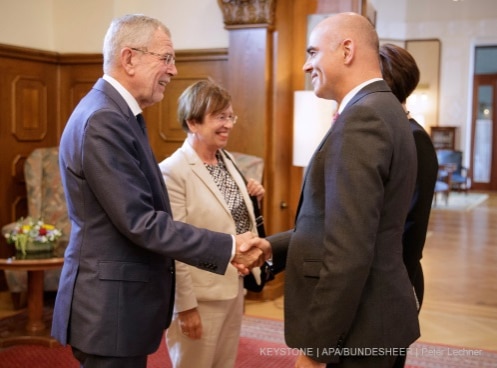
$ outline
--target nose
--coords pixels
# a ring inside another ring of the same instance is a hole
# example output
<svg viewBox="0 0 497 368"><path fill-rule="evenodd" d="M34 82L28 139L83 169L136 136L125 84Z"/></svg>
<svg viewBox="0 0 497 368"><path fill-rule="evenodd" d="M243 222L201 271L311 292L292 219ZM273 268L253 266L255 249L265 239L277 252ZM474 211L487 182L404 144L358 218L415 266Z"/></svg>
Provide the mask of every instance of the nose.
<svg viewBox="0 0 497 368"><path fill-rule="evenodd" d="M234 126L234 124L233 120L229 119L226 119L222 125L222 126L227 128L231 130Z"/></svg>
<svg viewBox="0 0 497 368"><path fill-rule="evenodd" d="M178 72L177 68L175 64L172 64L168 65L168 71L166 72L172 76L174 76L178 74Z"/></svg>
<svg viewBox="0 0 497 368"><path fill-rule="evenodd" d="M309 60L310 59L307 59L302 68L302 70L306 73L310 73L312 70L312 66Z"/></svg>

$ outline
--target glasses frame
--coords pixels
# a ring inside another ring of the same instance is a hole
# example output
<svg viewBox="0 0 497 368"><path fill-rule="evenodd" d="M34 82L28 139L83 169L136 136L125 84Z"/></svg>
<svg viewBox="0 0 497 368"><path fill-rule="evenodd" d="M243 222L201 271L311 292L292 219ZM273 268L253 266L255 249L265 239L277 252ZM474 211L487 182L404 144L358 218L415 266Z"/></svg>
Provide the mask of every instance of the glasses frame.
<svg viewBox="0 0 497 368"><path fill-rule="evenodd" d="M222 125L226 124L229 120L234 125L237 123L238 117L237 115L231 115L227 116L223 114L220 114L214 117L214 118L217 122L222 123Z"/></svg>
<svg viewBox="0 0 497 368"><path fill-rule="evenodd" d="M172 53L171 55L170 53L162 54L156 53L141 49L138 48L130 47L131 50L140 52L142 53L151 55L159 58L159 60L163 61L165 65L170 66L174 66L175 64L175 58Z"/></svg>

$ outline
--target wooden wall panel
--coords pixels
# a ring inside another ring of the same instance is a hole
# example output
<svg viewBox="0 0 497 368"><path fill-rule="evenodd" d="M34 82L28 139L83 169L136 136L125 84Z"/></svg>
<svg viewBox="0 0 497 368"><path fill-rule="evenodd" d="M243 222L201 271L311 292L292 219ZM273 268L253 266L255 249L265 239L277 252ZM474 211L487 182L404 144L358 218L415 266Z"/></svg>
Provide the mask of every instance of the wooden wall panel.
<svg viewBox="0 0 497 368"><path fill-rule="evenodd" d="M58 100L52 97L57 96L57 55L54 53L8 46L0 46L0 144L2 151L0 158L0 198L2 205L0 209L0 227L13 221L27 213L27 206L23 170L24 161L31 151L37 147L52 146L57 144L58 138L58 132L56 128ZM0 256L10 255L14 248L6 245L5 239L1 236L0 243Z"/></svg>
<svg viewBox="0 0 497 368"><path fill-rule="evenodd" d="M19 141L36 141L42 140L48 134L47 117L47 86L41 78L29 76L18 75L13 80L11 86L11 96L13 103L13 107L11 120L13 136Z"/></svg>
<svg viewBox="0 0 497 368"><path fill-rule="evenodd" d="M16 155L12 160L11 164L10 177L11 183L14 187L13 194L10 205L10 219L16 219L23 216L27 213L27 200L25 188L24 171L24 164L26 160L26 155Z"/></svg>
<svg viewBox="0 0 497 368"><path fill-rule="evenodd" d="M59 112L58 136L60 137L64 127L72 112L81 99L92 87L98 78L103 75L102 67L103 59L101 54L96 54L72 55L60 55L59 60L60 85L58 98L60 107Z"/></svg>

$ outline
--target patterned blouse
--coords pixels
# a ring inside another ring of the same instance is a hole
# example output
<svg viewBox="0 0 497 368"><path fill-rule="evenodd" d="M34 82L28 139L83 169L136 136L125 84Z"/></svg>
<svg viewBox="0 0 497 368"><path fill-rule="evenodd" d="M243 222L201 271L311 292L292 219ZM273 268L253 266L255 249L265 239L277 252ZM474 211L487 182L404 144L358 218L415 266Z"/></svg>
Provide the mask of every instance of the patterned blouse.
<svg viewBox="0 0 497 368"><path fill-rule="evenodd" d="M222 157L218 150L216 157L218 161L218 165L212 165L204 163L205 166L209 172L224 198L230 211L236 226L236 230L237 234L240 234L250 230L251 226L248 210L239 188L228 171Z"/></svg>

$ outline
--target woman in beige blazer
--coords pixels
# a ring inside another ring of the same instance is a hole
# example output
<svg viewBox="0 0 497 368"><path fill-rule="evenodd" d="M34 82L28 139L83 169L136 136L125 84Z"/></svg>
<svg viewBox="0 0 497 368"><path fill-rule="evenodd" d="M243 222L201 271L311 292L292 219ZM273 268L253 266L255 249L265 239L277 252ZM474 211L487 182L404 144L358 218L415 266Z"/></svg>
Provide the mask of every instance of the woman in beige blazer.
<svg viewBox="0 0 497 368"><path fill-rule="evenodd" d="M260 199L265 194L261 184L249 178L247 186L228 155L223 149L227 144L230 132L236 122L228 92L210 80L203 80L188 87L179 98L178 117L182 127L188 134L182 146L171 156L159 164L168 189L174 219L215 231L236 234L248 231L256 232L256 228L252 205L249 195L256 195ZM243 282L235 267L230 266L225 275L218 275L203 271L176 261L176 296L173 320L166 336L170 356L175 368L185 367L226 368L234 366L240 333L243 308Z"/></svg>

